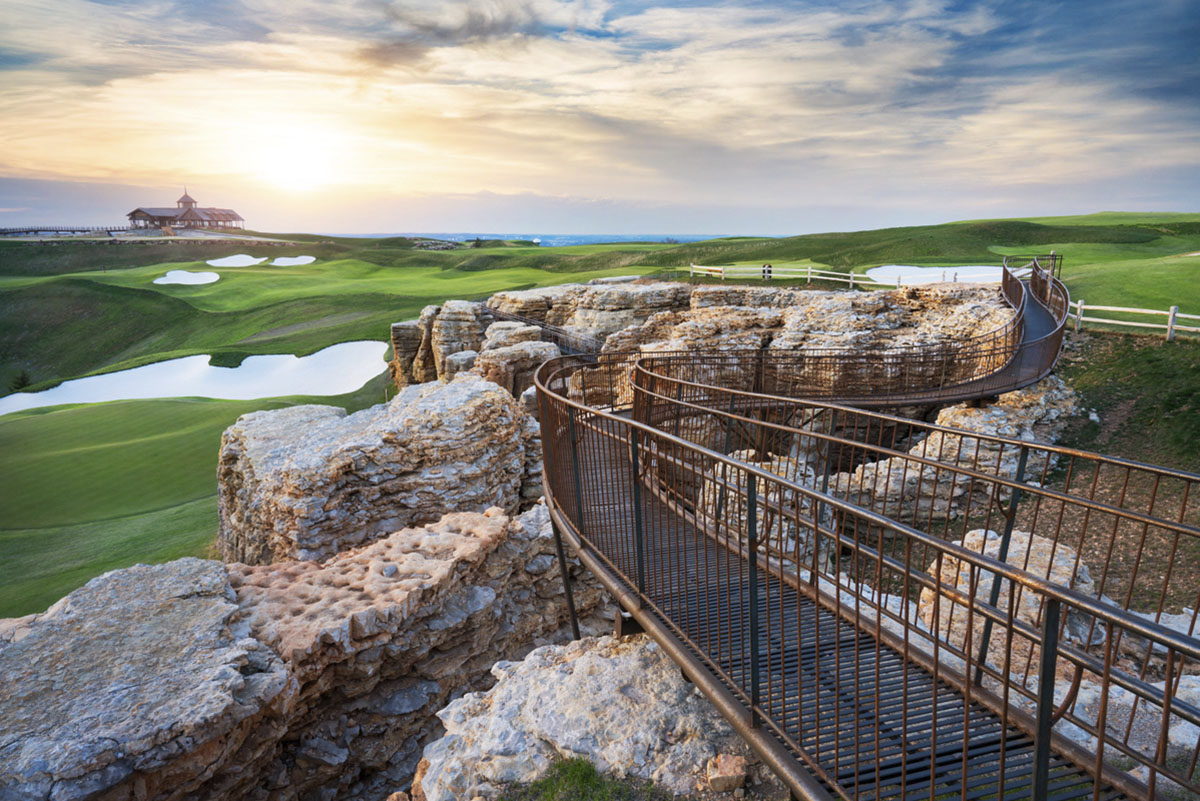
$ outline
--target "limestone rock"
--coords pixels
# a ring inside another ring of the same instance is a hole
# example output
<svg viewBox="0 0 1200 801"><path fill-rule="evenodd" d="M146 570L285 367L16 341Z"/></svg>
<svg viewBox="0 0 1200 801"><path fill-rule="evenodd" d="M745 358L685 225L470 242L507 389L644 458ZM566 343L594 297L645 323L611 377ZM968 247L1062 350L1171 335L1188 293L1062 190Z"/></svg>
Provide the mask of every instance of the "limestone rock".
<svg viewBox="0 0 1200 801"><path fill-rule="evenodd" d="M450 355L445 358L443 379L447 380L451 380L460 373L470 371L473 367L478 354L475 350L464 350Z"/></svg>
<svg viewBox="0 0 1200 801"><path fill-rule="evenodd" d="M341 554L327 563L287 562L255 566L186 559L155 567L137 566L97 578L44 613L0 625L0 665L6 689L0 695L0 798L133 798L156 801L181 798L274 799L330 798L373 801L408 783L424 742L439 732L434 712L458 692L486 689L493 661L523 657L531 648L562 637L566 611L547 509L540 504L515 520L496 507L484 513L454 513L424 527L403 529L360 550ZM592 578L571 558L575 597L586 631L597 631L597 621L588 616L603 596Z"/></svg>
<svg viewBox="0 0 1200 801"><path fill-rule="evenodd" d="M719 793L730 792L744 785L746 770L746 760L741 755L719 754L708 761L706 765L706 771L708 786L711 791Z"/></svg>
<svg viewBox="0 0 1200 801"><path fill-rule="evenodd" d="M491 669L498 682L489 692L467 694L438 713L446 728L445 736L424 749L428 766L419 784L426 801L447 801L475 796L494 798L505 782L529 782L542 775L556 757L583 757L604 773L647 779L676 793L693 793L705 784L704 764L719 753L746 754L746 747L698 691L683 679L679 670L655 644L643 635L618 640L607 636L537 649L519 663L499 662Z"/></svg>
<svg viewBox="0 0 1200 801"><path fill-rule="evenodd" d="M433 323L441 310L441 306L433 305L424 307L417 322L417 327L421 335L421 339L413 358L410 369L413 381L418 384L437 380L438 372L433 353Z"/></svg>
<svg viewBox="0 0 1200 801"><path fill-rule="evenodd" d="M391 340L393 356L390 366L391 378L397 387L402 387L413 381L412 366L421 344L423 334L418 321L405 321L391 324Z"/></svg>
<svg viewBox="0 0 1200 801"><path fill-rule="evenodd" d="M561 285L524 290L497 292L486 301L489 308L542 322L546 321L548 312L560 300L582 292L584 287L579 284L565 284Z"/></svg>
<svg viewBox="0 0 1200 801"><path fill-rule="evenodd" d="M254 752L250 729L270 716L290 685L279 656L250 636L248 626L236 620L238 609L222 563L191 558L157 566L138 566L100 576L29 621L24 637L0 646L0 668L5 682L0 708L0 798L88 799L113 787L140 784L143 799L188 792L207 779L210 763L227 758L242 747Z"/></svg>
<svg viewBox="0 0 1200 801"><path fill-rule="evenodd" d="M625 283L587 286L583 290L558 298L545 319L549 323L567 328L581 335L602 340L609 334L632 325L640 324L657 312L686 309L692 289L688 284L669 282L648 283Z"/></svg>
<svg viewBox="0 0 1200 801"><path fill-rule="evenodd" d="M537 326L511 321L499 321L490 325L486 330L481 350L485 351L508 346L523 342L540 340L542 330Z"/></svg>
<svg viewBox="0 0 1200 801"><path fill-rule="evenodd" d="M322 560L402 527L434 520L449 511L483 510L491 506L517 511L530 455L528 418L512 395L473 374L464 374L452 382L415 385L402 390L392 401L347 416L343 409L325 406L304 406L245 414L223 434L218 473L220 525L218 543L223 559L257 564L283 559Z"/></svg>
<svg viewBox="0 0 1200 801"><path fill-rule="evenodd" d="M958 515L983 509L991 500L993 485L985 481L967 482L953 474L900 456L864 464L851 473L838 473L831 478L830 490L854 503L888 513L900 520L930 513ZM997 402L977 409L961 403L944 409L937 416L936 424L989 435L1053 443L1078 404L1075 394L1061 379L1051 376L1034 385L1001 396ZM1015 480L1020 454L1019 447L1003 446L962 433L934 431L907 448L911 455L975 468L985 473ZM1041 475L1046 466L1043 454L1033 449L1027 462L1025 480ZM1009 497L1005 490L1000 499Z"/></svg>
<svg viewBox="0 0 1200 801"><path fill-rule="evenodd" d="M484 378L504 388L514 397L518 397L533 384L533 374L543 362L561 355L558 346L550 342L534 341L523 341L513 345L483 351L475 359L474 371Z"/></svg>
<svg viewBox="0 0 1200 801"><path fill-rule="evenodd" d="M1086 566L1081 563L1075 550L1064 544L1025 531L1013 530L1006 562L1060 586L1068 586L1086 595L1094 596L1097 590ZM973 658L977 657L982 644L983 616L973 614L968 630L968 608L945 594L926 587L920 594L919 614L927 629L935 632L938 639L963 649L969 642ZM1035 687L1038 673L1039 648L1015 630L1010 649L1007 645L1007 627L997 622L991 633L987 662L1002 673L1006 670L1017 681ZM938 562L931 563L927 570L944 586L952 587L965 594L988 600L995 574L986 570L974 570L969 564L954 557L943 557L938 571ZM969 550L999 559L1001 535L994 531L975 529L967 534L960 544ZM1042 598L1038 594L1018 590L1014 605L1015 618L1037 628L1041 623ZM1000 580L999 610L1007 610L1012 584L1008 579Z"/></svg>
<svg viewBox="0 0 1200 801"><path fill-rule="evenodd" d="M484 328L481 316L481 304L459 300L450 300L445 303L432 322L430 340L434 365L439 378L447 376L445 365L446 359L453 354L469 350L478 351L482 345Z"/></svg>

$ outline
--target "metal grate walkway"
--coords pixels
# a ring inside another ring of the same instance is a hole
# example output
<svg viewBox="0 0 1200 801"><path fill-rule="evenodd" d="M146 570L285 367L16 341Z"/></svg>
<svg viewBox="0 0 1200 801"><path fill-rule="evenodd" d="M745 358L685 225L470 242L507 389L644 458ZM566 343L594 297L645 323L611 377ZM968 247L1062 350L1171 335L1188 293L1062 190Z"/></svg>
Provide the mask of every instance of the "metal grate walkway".
<svg viewBox="0 0 1200 801"><path fill-rule="evenodd" d="M578 445L588 455L580 477L591 499L586 515L606 532L599 549L608 563L625 576L640 575L633 523L638 515L654 522L642 553L642 594L665 632L714 669L713 675L750 708L751 657L748 622L753 611L762 622L758 652L767 655L761 667L761 714L802 747L811 760L808 765L832 794L836 787L858 799L960 799L1029 798L1034 764L1034 739L975 702L968 703L959 692L872 635L841 619L769 572L759 571L756 603L751 601L749 560L696 529L684 517L648 492L634 493L628 439L586 426ZM1056 755L1051 755L1048 798L1064 801L1094 797L1093 781L1087 773ZM1109 786L1100 788L1101 800L1123 797ZM791 750L795 758L806 762L804 754Z"/></svg>

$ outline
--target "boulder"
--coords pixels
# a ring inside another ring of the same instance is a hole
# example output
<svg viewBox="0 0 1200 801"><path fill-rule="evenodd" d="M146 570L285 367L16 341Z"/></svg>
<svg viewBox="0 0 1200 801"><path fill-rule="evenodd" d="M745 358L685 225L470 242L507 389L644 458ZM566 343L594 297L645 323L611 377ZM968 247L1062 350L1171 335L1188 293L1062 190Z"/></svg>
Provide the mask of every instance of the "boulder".
<svg viewBox="0 0 1200 801"><path fill-rule="evenodd" d="M532 459L540 463L540 451L532 446L528 418L512 395L475 375L465 374L451 382L415 385L402 390L393 400L350 415L340 408L311 405L242 415L223 435L218 468L219 527L218 548L224 560L259 564L283 559L322 560L402 527L431 521L450 511L480 511L495 505L512 512L521 507L521 491Z"/></svg>
<svg viewBox="0 0 1200 801"><path fill-rule="evenodd" d="M486 330L481 350L491 350L529 341L540 341L542 331L540 327L523 323L510 321L498 321L490 325Z"/></svg>
<svg viewBox="0 0 1200 801"><path fill-rule="evenodd" d="M559 297L547 314L546 322L566 328L579 335L603 340L607 335L632 325L640 325L656 312L687 309L691 291L689 284L671 282L588 285L579 291Z"/></svg>
<svg viewBox="0 0 1200 801"><path fill-rule="evenodd" d="M460 373L466 372L472 369L478 354L475 350L465 350L446 357L444 364L444 373L441 377L446 380L451 380Z"/></svg>
<svg viewBox="0 0 1200 801"><path fill-rule="evenodd" d="M0 669L5 681L0 707L0 798L91 799L115 787L140 787L139 798L179 797L202 786L212 762L256 758L271 750L253 736L254 729L273 726L287 705L285 696L294 689L280 656L251 635L251 627L242 619L223 564L190 558L158 566L141 565L97 577L41 614L27 618L11 640L0 645Z"/></svg>
<svg viewBox="0 0 1200 801"><path fill-rule="evenodd" d="M524 341L513 345L483 351L475 358L474 371L486 379L504 388L514 397L518 397L533 384L533 376L538 367L547 360L559 357L561 353L557 345L549 342L535 341Z"/></svg>
<svg viewBox="0 0 1200 801"><path fill-rule="evenodd" d="M1070 587L1086 595L1096 596L1096 588L1086 566L1071 547L1025 531L1013 530L1005 562L1056 584ZM937 639L963 650L969 644L973 660L979 657L985 620L980 614L968 615L968 608L945 593L926 587L921 592L918 609L921 620ZM1039 669L1039 647L1015 629L1011 647L1007 644L1007 626L997 623L992 628L986 662L1003 674L1005 670L1016 681L1035 688ZM990 571L973 569L970 564L955 557L947 556L930 564L926 572L938 579L939 584L985 601L989 600L994 574ZM1043 598L1035 593L1018 590L1014 603L1015 618L1036 628L1041 627ZM969 532L960 543L966 549L998 559L1002 537L995 531L977 529ZM1002 579L997 609L1007 610L1012 583ZM1068 619L1068 630L1087 636L1087 624L1073 625ZM1073 672L1066 660L1060 660L1060 667L1068 677Z"/></svg>
<svg viewBox="0 0 1200 801"><path fill-rule="evenodd" d="M747 755L747 747L693 685L686 683L676 665L645 635L617 639L605 636L535 649L521 663L499 662L491 669L498 682L490 691L465 695L438 713L447 733L424 750L426 764L419 785L426 801L446 801L474 797L495 798L508 782L530 782L541 776L556 758L583 757L607 774L643 778L677 794L692 793L707 786L706 762L719 754Z"/></svg>
<svg viewBox="0 0 1200 801"><path fill-rule="evenodd" d="M409 782L424 743L441 732L434 713L457 694L490 686L489 667L498 659L519 659L533 647L565 638L566 611L548 512L541 504L515 520L499 510L452 514L424 527L402 529L360 550L344 553L325 563L287 562L253 566L192 559L116 571L91 581L43 614L0 624L0 663L6 689L0 696L0 798L135 798L150 801L184 798L299 800L303 798L380 799ZM604 624L589 614L603 596L590 576L572 559L576 604L590 633Z"/></svg>
<svg viewBox="0 0 1200 801"><path fill-rule="evenodd" d="M482 347L484 326L481 314L481 304L463 300L451 300L444 303L432 323L430 337L433 360L439 378L448 377L445 365L446 359L453 354L468 350L477 351Z"/></svg>
<svg viewBox="0 0 1200 801"><path fill-rule="evenodd" d="M524 290L507 291L495 293L486 302L489 308L545 323L550 309L561 300L584 291L584 286L580 284L564 284L560 285Z"/></svg>
<svg viewBox="0 0 1200 801"><path fill-rule="evenodd" d="M390 366L391 378L397 387L402 387L413 381L412 364L419 350L423 335L418 320L394 323L390 326L393 356Z"/></svg>

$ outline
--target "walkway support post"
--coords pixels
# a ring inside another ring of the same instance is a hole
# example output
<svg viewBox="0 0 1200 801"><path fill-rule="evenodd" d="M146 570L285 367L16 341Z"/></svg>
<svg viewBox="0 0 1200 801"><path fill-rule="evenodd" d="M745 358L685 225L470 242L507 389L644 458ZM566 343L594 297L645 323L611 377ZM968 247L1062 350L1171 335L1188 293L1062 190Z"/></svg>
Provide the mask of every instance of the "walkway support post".
<svg viewBox="0 0 1200 801"><path fill-rule="evenodd" d="M559 527L551 519L554 534L556 551L565 591L565 595L573 638L578 641L581 636L576 609L573 597L573 589Z"/></svg>
<svg viewBox="0 0 1200 801"><path fill-rule="evenodd" d="M1051 729L1055 710L1054 696L1055 672L1057 659L1060 610L1060 601L1055 598L1046 598L1043 603L1043 615L1038 697L1036 716L1035 752L1032 792L1032 801L1046 801L1048 796Z"/></svg>
<svg viewBox="0 0 1200 801"><path fill-rule="evenodd" d="M634 508L634 522L636 573L638 589L643 596L646 592L645 579L645 551L643 517L639 464L639 444L638 429L631 428L632 489Z"/></svg>
<svg viewBox="0 0 1200 801"><path fill-rule="evenodd" d="M1023 444L1020 449L1017 467L1014 478L1016 485L1013 489L1009 505L1005 512L1006 521L998 552L998 561L1006 562L1011 542L1011 538L1015 525L1017 508L1022 495L1021 486L1024 480L1028 459L1029 448ZM984 623L974 681L977 686L981 686L983 675L983 669L989 650L994 620L988 616ZM993 574L988 603L993 608L998 604L1002 581L999 575Z"/></svg>
<svg viewBox="0 0 1200 801"><path fill-rule="evenodd" d="M751 708L751 725L757 729L760 724L759 714L760 700L760 659L759 648L760 626L758 609L757 524L757 497L756 476L752 473L747 473L747 535L749 552L748 565L749 622L750 626Z"/></svg>

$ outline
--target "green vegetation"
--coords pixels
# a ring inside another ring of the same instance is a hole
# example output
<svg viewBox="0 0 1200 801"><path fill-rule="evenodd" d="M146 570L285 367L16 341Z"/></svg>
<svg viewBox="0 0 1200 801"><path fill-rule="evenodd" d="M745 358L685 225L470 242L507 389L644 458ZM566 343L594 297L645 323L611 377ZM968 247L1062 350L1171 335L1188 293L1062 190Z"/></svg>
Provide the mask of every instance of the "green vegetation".
<svg viewBox="0 0 1200 801"><path fill-rule="evenodd" d="M342 341L386 338L389 323L416 316L423 306L450 298L480 298L503 289L525 288L611 275L686 269L688 263L805 266L862 271L886 262L938 265L998 262L1003 255L1056 251L1066 254L1064 278L1073 295L1094 304L1200 311L1200 256L1183 255L1200 251L1200 215L1104 214L1079 217L986 221L781 238L737 237L694 243L627 243L551 248L499 241L432 252L411 238L366 239L280 234L294 245L182 240L113 245L106 242L0 243L0 391L46 388L61 380L199 353L210 354L214 364L234 366L251 354L288 352L303 355ZM330 403L356 409L383 400L383 376L349 396L228 401L185 399L134 401L21 412L0 417L0 476L6 489L0 501L0 616L39 610L99 572L131 564L204 553L216 533L215 460L221 432L241 413L303 402ZM1162 344L1145 338L1096 337L1086 356L1063 367L1105 422L1104 430L1088 422L1076 427L1073 444L1196 470L1199 343ZM171 269L212 270L204 261L239 253L273 257L306 254L318 257L312 266L216 268L222 279L206 286L155 285L152 280Z"/></svg>
<svg viewBox="0 0 1200 801"><path fill-rule="evenodd" d="M578 757L554 763L544 777L527 785L514 785L507 787L500 797L502 801L668 801L673 798L671 794L655 787L649 782L633 779L615 779L604 776L590 763Z"/></svg>
<svg viewBox="0 0 1200 801"><path fill-rule="evenodd" d="M37 612L99 573L140 562L149 563L205 554L215 538L217 521L215 463L222 432L243 413L303 403L328 403L354 411L384 400L385 378L383 374L352 394L320 398L297 396L255 401L228 401L192 398L126 401L29 410L0 416L0 481L5 487L0 512L0 617Z"/></svg>

